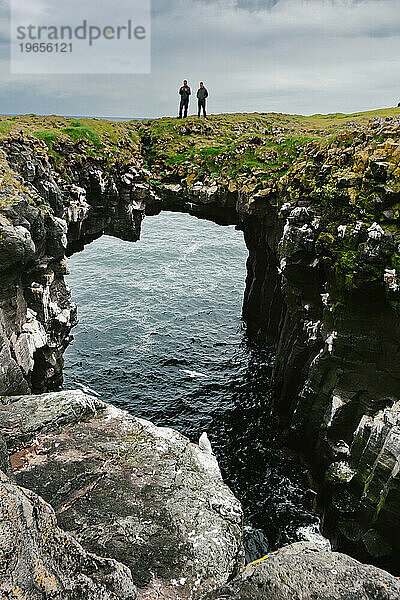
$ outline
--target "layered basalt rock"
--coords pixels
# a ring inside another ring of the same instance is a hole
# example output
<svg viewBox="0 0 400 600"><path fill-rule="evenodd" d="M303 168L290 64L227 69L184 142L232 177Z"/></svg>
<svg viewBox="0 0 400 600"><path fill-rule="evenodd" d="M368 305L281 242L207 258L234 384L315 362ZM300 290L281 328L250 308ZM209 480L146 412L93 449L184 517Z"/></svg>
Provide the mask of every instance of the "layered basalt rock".
<svg viewBox="0 0 400 600"><path fill-rule="evenodd" d="M100 556L113 558L129 567L141 598L191 598L234 577L243 565L242 526L243 515L240 504L223 482L216 459L171 429L159 428L80 392L62 392L44 395L4 398L0 410L0 430L6 439L17 483L42 496L55 509L59 525L74 536L86 549Z"/></svg>
<svg viewBox="0 0 400 600"><path fill-rule="evenodd" d="M70 330L76 322L76 309L64 280L67 269L64 257L67 245L66 222L50 213L43 214L40 208L32 205L21 195L17 202L5 208L0 218L1 253L0 276L2 284L0 290L0 388L2 393L27 393L31 390L39 390L45 387L59 387L62 382L63 353L69 342Z"/></svg>
<svg viewBox="0 0 400 600"><path fill-rule="evenodd" d="M291 156L285 144L292 134L288 122L275 134L267 129L255 137L249 134L249 123L232 122L232 129L244 134L238 144L216 149L219 141L230 139L224 123L220 120L213 128L215 157L204 141L202 153L198 129L213 125L178 125L166 132L150 125L151 149L146 151L153 162L157 178L169 178L168 189L178 190L172 182L174 176L180 178L179 193L192 203L179 206L195 214L207 215L208 203L194 195L199 177L204 187L212 190L217 204L221 205L230 193L236 195L237 223L244 233L249 252L248 273L243 312L249 335L276 347L274 378L276 386L276 410L292 444L296 444L311 466L320 494L324 528L338 546L362 558L395 569L399 558L399 523L391 498L397 498L398 486L391 462L375 476L374 495L368 492L370 475L351 477L360 470L358 456L365 451L373 467L381 452L365 435L360 442L357 431L365 419L373 418L397 400L400 388L398 351L400 346L398 262L400 243L398 224L400 193L400 125L398 119L378 119L368 122L352 121L332 136L334 141L325 147L316 140L306 142L298 159ZM270 169L267 175L257 167L245 169L250 153L253 164L277 136L274 152L282 154L281 145L293 164ZM392 458L400 459L400 449L389 435ZM260 116L255 116L252 130L262 130L265 124ZM196 140L195 155L191 161L191 143ZM346 501L339 499L348 481ZM165 142L165 135L175 149L176 156ZM241 160L241 167L233 172L231 166ZM338 529L335 524L338 518L344 524ZM162 197L164 183L157 184ZM186 154L186 162L179 159L180 154Z"/></svg>
<svg viewBox="0 0 400 600"><path fill-rule="evenodd" d="M400 555L400 532L396 509L399 490L396 466L400 456L395 425L380 427L398 400L400 371L398 362L400 289L399 281L400 129L398 116L368 120L359 115L349 122L337 117L302 119L285 115L220 115L205 122L163 120L124 125L124 136L108 144L112 129L102 137L101 146L66 139L67 133L55 134L45 144L32 136L15 135L1 140L4 183L0 191L0 326L0 393L7 395L58 389L62 381L62 359L77 314L64 280L67 268L64 257L105 233L133 241L139 238L142 216L156 214L161 210L178 210L225 224L234 224L243 230L250 255L243 313L250 336L276 346L276 411L291 440L307 458L319 488L324 524L340 548L394 569Z"/></svg>
<svg viewBox="0 0 400 600"><path fill-rule="evenodd" d="M373 443L374 431L367 437L363 422L379 417L379 411L391 408L398 398L400 379L398 352L400 336L398 313L399 288L397 284L398 236L395 210L400 197L399 172L400 144L393 140L399 136L399 123L379 123L379 139L374 142L360 134L343 148L338 144L326 150L310 149L312 159L295 167L284 182L281 213L285 220L285 226L278 246L285 308L278 340L275 378L278 388L277 408L301 451L308 456L320 485L325 531L334 536L337 546L361 558L395 569L400 555L398 520L391 500L398 497L399 489L393 466L381 459L381 447ZM396 445L393 433L386 429L380 446L388 444L395 461L400 457L400 446ZM360 468L359 455L368 456L369 473ZM381 465L377 472L373 469L376 463ZM365 434L360 438L360 427Z"/></svg>

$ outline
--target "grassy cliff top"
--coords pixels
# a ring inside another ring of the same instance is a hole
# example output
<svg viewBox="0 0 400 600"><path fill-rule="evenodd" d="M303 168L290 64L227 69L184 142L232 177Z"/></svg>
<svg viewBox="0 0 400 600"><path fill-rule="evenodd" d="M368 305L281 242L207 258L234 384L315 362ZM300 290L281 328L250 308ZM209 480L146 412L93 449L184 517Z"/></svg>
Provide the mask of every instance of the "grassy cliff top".
<svg viewBox="0 0 400 600"><path fill-rule="evenodd" d="M393 108L350 114L338 114L305 116L274 113L252 113L211 115L207 121L199 121L195 116L179 122L175 117L141 121L119 122L97 119L29 115L0 117L0 142L6 138L30 135L44 141L54 158L59 159L62 155L58 149L59 145L72 144L78 147L80 152L101 160L114 161L123 161L140 154L142 141L148 162L159 175L174 173L178 174L188 170L181 167L186 163L193 163L194 172L200 176L207 173L217 175L223 172L229 177L253 169L265 171L264 176L270 176L297 158L303 145L311 141L326 146L345 129L367 126L368 120L378 117L400 116L400 108Z"/></svg>
<svg viewBox="0 0 400 600"><path fill-rule="evenodd" d="M347 115L341 114L304 116L273 113L264 113L212 115L207 121L193 117L181 121L171 118L143 121L138 130L142 142L143 154L156 179L163 181L177 181L186 177L189 185L193 180L212 178L227 182L236 182L240 188L241 182L248 181L250 176L255 176L258 181L272 182L278 180L304 152L310 143L322 148L345 137L350 141L361 131L369 131L371 120L381 121L400 116L400 107Z"/></svg>
<svg viewBox="0 0 400 600"><path fill-rule="evenodd" d="M50 155L59 163L63 154L61 147L70 144L76 145L76 151L82 155L88 155L95 159L112 161L117 160L124 161L139 153L139 138L136 123L116 122L100 119L89 119L85 118L79 119L56 116L39 116L33 115L7 116L0 117L0 145L3 140L23 136L31 136L42 141L47 145Z"/></svg>

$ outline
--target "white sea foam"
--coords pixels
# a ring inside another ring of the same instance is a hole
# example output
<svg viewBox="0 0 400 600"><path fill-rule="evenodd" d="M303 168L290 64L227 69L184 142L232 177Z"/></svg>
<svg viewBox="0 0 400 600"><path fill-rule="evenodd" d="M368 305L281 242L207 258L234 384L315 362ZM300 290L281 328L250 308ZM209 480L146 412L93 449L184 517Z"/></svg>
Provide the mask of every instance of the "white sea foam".
<svg viewBox="0 0 400 600"><path fill-rule="evenodd" d="M180 369L180 372L182 372L188 375L189 377L194 378L207 378L209 377L205 374L195 371L184 369Z"/></svg>

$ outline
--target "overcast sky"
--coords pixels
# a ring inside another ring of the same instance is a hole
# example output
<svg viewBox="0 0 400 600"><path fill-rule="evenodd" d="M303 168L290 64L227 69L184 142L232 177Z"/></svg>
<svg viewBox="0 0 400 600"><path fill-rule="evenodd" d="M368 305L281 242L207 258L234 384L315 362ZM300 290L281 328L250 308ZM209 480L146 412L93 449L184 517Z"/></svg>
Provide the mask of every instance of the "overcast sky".
<svg viewBox="0 0 400 600"><path fill-rule="evenodd" d="M400 0L152 0L152 69L150 75L11 75L9 61L9 24L8 1L0 0L2 27L0 71L0 114L27 113L127 117L155 117L177 114L177 90L185 77L196 91L200 79L204 81L210 93L209 106L210 112L269 111L308 114L334 112L351 112L395 105L400 101ZM99 18L107 19L107 11L113 2L98 0ZM33 5L42 0L22 0Z"/></svg>

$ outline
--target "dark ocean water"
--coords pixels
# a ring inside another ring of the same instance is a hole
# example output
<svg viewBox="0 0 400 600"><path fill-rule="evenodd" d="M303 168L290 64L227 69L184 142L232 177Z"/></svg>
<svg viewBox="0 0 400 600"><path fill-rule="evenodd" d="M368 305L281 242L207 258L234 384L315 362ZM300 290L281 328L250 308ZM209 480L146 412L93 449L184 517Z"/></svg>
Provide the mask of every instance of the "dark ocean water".
<svg viewBox="0 0 400 600"><path fill-rule="evenodd" d="M162 426L171 426L197 442L202 432L207 431L225 479L242 503L245 511L247 555L252 560L287 543L317 535L317 520L312 513L313 492L308 488L306 473L285 451L271 415L271 367L274 353L268 349L261 349L247 341L241 318L241 308L245 283L247 253L242 234L231 227L223 227L182 214L164 213L144 220L142 240L134 244L107 237L101 238L70 259L71 275L68 280L74 300L78 304L80 323L74 331L75 340L66 353L65 388L87 386L101 394L102 399Z"/></svg>

